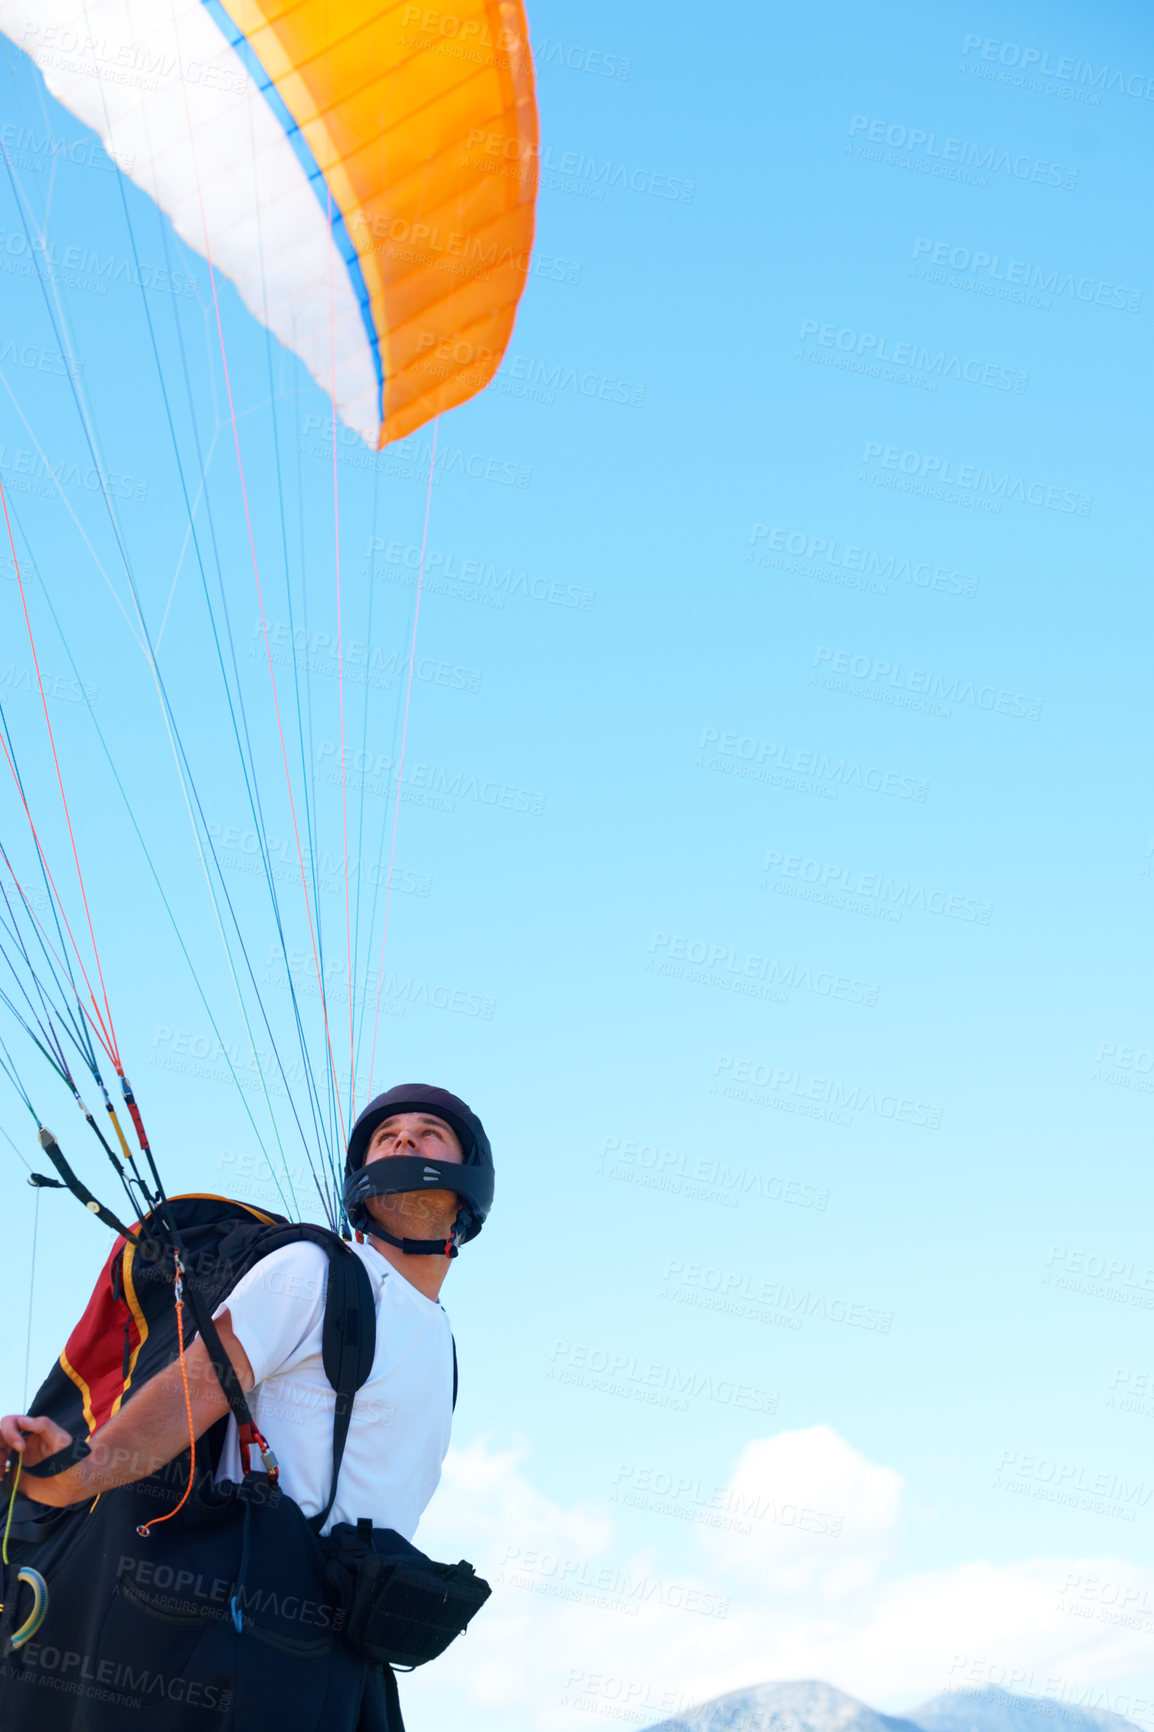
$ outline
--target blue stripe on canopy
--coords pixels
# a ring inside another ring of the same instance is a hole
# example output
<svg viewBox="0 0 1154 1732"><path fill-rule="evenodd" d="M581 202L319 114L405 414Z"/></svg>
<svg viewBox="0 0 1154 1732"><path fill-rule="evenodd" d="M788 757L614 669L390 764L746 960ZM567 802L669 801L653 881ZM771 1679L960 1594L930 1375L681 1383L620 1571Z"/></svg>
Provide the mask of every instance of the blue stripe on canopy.
<svg viewBox="0 0 1154 1732"><path fill-rule="evenodd" d="M373 316L370 297L360 264L358 253L344 218L310 146L247 38L228 14L220 0L201 0L204 6L242 62L282 127L288 142L305 172L329 224L333 242L345 264L361 313L375 368L379 394L378 401L383 404L384 377L378 336Z"/></svg>

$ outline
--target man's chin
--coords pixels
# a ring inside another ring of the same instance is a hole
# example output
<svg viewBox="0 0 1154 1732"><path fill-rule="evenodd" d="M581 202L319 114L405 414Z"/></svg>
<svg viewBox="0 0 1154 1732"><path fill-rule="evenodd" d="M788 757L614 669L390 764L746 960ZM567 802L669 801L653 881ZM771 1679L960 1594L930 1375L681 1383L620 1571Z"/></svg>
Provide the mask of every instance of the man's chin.
<svg viewBox="0 0 1154 1732"><path fill-rule="evenodd" d="M449 1192L442 1195L453 1198L450 1206L437 1209L424 1209L379 1211L370 1205L368 1211L373 1228L379 1228L399 1238L422 1239L444 1239L448 1237L455 1222L458 1210L455 1196ZM427 1204L434 1202L433 1194L421 1194L421 1202Z"/></svg>

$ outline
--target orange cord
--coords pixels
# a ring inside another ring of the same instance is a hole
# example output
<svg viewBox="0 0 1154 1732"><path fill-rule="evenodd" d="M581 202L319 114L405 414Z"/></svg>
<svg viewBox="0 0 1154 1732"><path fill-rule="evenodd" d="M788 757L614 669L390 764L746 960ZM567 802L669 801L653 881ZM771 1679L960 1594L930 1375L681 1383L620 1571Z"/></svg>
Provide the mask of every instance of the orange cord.
<svg viewBox="0 0 1154 1732"><path fill-rule="evenodd" d="M182 1270L178 1258L176 1264L176 1317L178 1336L178 1352L190 1438L190 1459L189 1480L181 1499L173 1510L149 1523L138 1527L137 1532L142 1537L147 1537L153 1527L176 1516L187 1501L191 1493L195 1479L196 1455L196 1438L186 1364L183 1327L183 1297Z"/></svg>

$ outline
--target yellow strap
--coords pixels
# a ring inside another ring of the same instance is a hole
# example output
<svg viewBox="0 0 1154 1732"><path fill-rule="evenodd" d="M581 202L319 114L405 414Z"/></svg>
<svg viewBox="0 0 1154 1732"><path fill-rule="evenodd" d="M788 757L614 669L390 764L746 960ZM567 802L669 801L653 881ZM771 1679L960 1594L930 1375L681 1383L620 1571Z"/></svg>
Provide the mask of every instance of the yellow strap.
<svg viewBox="0 0 1154 1732"><path fill-rule="evenodd" d="M106 1105L126 1160L131 1164L133 1157L117 1116L116 1111L110 1100Z"/></svg>
<svg viewBox="0 0 1154 1732"><path fill-rule="evenodd" d="M22 1469L23 1455L18 1453L16 1471L10 1496L0 1555L5 1566L9 1565L8 1548L8 1543L14 1504L18 1491Z"/></svg>

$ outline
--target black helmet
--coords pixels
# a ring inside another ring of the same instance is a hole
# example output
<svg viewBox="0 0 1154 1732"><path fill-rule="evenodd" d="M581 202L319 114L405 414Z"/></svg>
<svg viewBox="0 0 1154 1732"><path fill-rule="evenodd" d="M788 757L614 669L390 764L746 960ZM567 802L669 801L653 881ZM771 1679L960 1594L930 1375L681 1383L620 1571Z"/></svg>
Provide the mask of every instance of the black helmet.
<svg viewBox="0 0 1154 1732"><path fill-rule="evenodd" d="M409 1254L456 1255L458 1245L477 1236L492 1205L494 1186L493 1152L481 1121L459 1097L429 1084L400 1085L374 1098L358 1116L349 1139L344 1190L344 1207L352 1226L386 1240ZM445 1241L398 1239L370 1218L364 1205L369 1197L419 1191L435 1187L454 1191L462 1204L449 1238ZM401 1113L422 1113L442 1119L455 1132L462 1149L463 1163L442 1162L421 1157L395 1156L363 1165L374 1130L386 1119Z"/></svg>

